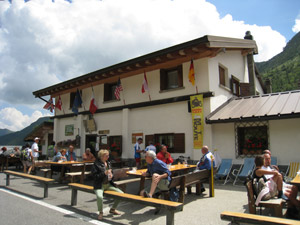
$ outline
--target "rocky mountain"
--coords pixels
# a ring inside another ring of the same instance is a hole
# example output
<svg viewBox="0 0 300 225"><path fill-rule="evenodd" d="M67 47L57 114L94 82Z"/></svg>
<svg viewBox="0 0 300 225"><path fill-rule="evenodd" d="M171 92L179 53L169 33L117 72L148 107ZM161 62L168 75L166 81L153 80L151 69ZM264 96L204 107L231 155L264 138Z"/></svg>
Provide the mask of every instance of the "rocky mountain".
<svg viewBox="0 0 300 225"><path fill-rule="evenodd" d="M298 32L287 44L283 51L266 62L256 63L258 69L264 80L268 78L272 83L272 92L290 91L291 90L300 89L300 32Z"/></svg>
<svg viewBox="0 0 300 225"><path fill-rule="evenodd" d="M1 136L12 133L14 132L7 129L0 129L0 136Z"/></svg>

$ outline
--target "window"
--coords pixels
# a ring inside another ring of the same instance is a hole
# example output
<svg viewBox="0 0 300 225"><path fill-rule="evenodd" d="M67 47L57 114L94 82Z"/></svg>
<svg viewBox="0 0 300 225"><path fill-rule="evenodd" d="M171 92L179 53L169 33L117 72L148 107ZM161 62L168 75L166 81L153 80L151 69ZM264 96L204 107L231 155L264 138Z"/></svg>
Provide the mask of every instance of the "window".
<svg viewBox="0 0 300 225"><path fill-rule="evenodd" d="M76 92L71 92L70 95L70 108L74 107L73 106L74 101L76 94ZM82 98L82 90L79 91L81 96ZM78 106L81 107L81 106L82 105Z"/></svg>
<svg viewBox="0 0 300 225"><path fill-rule="evenodd" d="M164 144L164 145L168 146L168 151L171 153L185 153L185 134L183 133L173 134L175 133L163 133L165 134L161 134L147 135L145 137L146 143L144 144L148 145L149 141L153 141L157 147L160 145Z"/></svg>
<svg viewBox="0 0 300 225"><path fill-rule="evenodd" d="M104 101L109 101L116 100L115 94L114 94L116 86L117 86L117 83L105 83L104 86Z"/></svg>
<svg viewBox="0 0 300 225"><path fill-rule="evenodd" d="M231 90L233 95L240 96L240 83L238 79L236 77L232 76L231 77Z"/></svg>
<svg viewBox="0 0 300 225"><path fill-rule="evenodd" d="M161 91L166 90L175 89L181 87L183 87L182 68L182 65L179 66L174 68L168 69L161 69L160 72L160 89Z"/></svg>
<svg viewBox="0 0 300 225"><path fill-rule="evenodd" d="M268 149L269 144L268 131L268 122L264 121L266 122L254 122L242 123L238 123L235 125L236 133L236 152L238 157L241 156L250 156L262 154L263 150Z"/></svg>
<svg viewBox="0 0 300 225"><path fill-rule="evenodd" d="M227 87L228 87L228 70L223 66L219 65L219 84L224 86Z"/></svg>

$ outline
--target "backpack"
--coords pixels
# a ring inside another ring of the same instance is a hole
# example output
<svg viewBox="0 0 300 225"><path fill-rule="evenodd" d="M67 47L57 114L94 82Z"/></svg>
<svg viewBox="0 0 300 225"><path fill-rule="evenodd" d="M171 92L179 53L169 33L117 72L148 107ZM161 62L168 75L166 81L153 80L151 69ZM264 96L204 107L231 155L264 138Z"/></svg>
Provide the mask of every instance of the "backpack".
<svg viewBox="0 0 300 225"><path fill-rule="evenodd" d="M29 156L28 151L29 148L26 148L21 151L20 159L24 161L31 161L31 157Z"/></svg>

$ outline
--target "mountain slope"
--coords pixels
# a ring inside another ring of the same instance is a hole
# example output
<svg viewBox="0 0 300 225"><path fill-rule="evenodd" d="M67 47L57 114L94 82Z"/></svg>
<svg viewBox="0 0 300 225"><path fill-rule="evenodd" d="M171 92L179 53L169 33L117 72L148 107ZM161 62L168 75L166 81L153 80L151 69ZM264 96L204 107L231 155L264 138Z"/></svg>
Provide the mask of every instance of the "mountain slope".
<svg viewBox="0 0 300 225"><path fill-rule="evenodd" d="M43 117L41 118L40 118L36 121L27 127L23 129L20 131L15 132L1 136L0 137L0 145L23 145L25 144L24 139L27 135L33 131L34 129L35 128L45 121L49 121L50 119L50 117Z"/></svg>
<svg viewBox="0 0 300 225"><path fill-rule="evenodd" d="M268 61L259 63L256 63L257 67L263 78L263 79L267 79L267 78L271 79L273 92L278 92L299 89L298 83L300 80L300 31L289 41L283 51Z"/></svg>
<svg viewBox="0 0 300 225"><path fill-rule="evenodd" d="M0 136L1 136L12 133L14 132L7 129L0 129Z"/></svg>

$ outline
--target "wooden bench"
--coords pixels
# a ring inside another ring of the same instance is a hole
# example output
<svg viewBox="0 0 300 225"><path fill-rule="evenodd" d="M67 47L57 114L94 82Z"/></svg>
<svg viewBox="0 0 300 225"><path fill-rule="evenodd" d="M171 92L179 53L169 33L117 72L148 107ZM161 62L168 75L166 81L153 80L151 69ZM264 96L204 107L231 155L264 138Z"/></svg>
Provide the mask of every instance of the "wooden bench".
<svg viewBox="0 0 300 225"><path fill-rule="evenodd" d="M183 208L183 203L175 202L159 199L151 198L147 198L140 196L131 194L114 192L115 191L104 191L104 196L108 197L121 200L127 202L132 202L145 205L148 206L152 206L158 208L165 208L167 211L167 215L166 224L169 225L173 225L174 223L174 213L177 211L181 211ZM94 189L93 186L86 185L75 183L69 183L69 187L72 189L71 200L71 205L73 206L77 204L77 194L78 190L90 193L94 193Z"/></svg>
<svg viewBox="0 0 300 225"><path fill-rule="evenodd" d="M300 221L293 220L281 218L273 217L266 216L256 215L245 213L231 212L226 211L222 212L220 216L222 220L230 221L233 224L248 223L253 224L272 225L300 225Z"/></svg>
<svg viewBox="0 0 300 225"><path fill-rule="evenodd" d="M261 209L262 207L269 208L273 208L275 212L275 216L278 217L283 217L282 210L283 206L285 203L285 201L280 198L281 199L272 199L265 201L261 201L258 206L259 208L260 206L260 215L261 213ZM254 193L252 183L252 181L250 180L246 182L246 186L248 198L248 202L249 212L252 214L256 214L256 207L255 203L256 199L255 200Z"/></svg>
<svg viewBox="0 0 300 225"><path fill-rule="evenodd" d="M196 186L196 194L199 195L201 194L201 183L209 183L209 196L212 197L212 187L213 189L211 182L211 172L212 171L204 169L206 170L201 170L189 173L184 176L186 176L186 180L185 180L188 194L191 194L191 186L195 184Z"/></svg>
<svg viewBox="0 0 300 225"><path fill-rule="evenodd" d="M48 187L49 183L55 182L54 181L54 179L47 178L34 175L32 175L24 173L7 170L4 170L4 172L6 175L6 186L9 186L10 184L10 175L16 176L24 178L26 178L37 181L41 183L43 183L44 189L44 198L47 198L48 196Z"/></svg>

